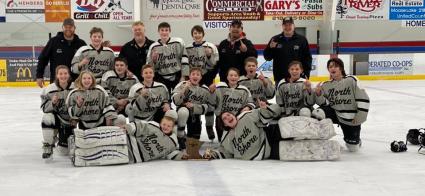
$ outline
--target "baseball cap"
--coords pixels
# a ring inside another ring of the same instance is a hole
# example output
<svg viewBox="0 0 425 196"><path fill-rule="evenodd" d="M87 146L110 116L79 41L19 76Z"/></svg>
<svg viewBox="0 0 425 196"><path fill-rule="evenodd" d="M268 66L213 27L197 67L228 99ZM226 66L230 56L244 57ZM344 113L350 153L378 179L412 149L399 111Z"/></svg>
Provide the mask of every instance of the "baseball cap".
<svg viewBox="0 0 425 196"><path fill-rule="evenodd" d="M240 20L232 20L231 25L232 26L237 26L235 25L239 26L242 26L242 21Z"/></svg>
<svg viewBox="0 0 425 196"><path fill-rule="evenodd" d="M66 18L63 22L63 26L68 25L75 26L74 21L72 18Z"/></svg>
<svg viewBox="0 0 425 196"><path fill-rule="evenodd" d="M283 17L282 24L288 24L286 23L294 24L293 18L291 17L285 17L284 19Z"/></svg>

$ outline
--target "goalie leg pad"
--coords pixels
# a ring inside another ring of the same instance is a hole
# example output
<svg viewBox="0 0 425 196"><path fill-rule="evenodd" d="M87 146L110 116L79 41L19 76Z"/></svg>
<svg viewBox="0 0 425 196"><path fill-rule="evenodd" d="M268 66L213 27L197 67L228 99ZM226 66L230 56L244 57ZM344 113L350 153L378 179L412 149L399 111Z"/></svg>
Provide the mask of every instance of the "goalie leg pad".
<svg viewBox="0 0 425 196"><path fill-rule="evenodd" d="M108 165L125 164L129 163L128 150L127 145L115 145L111 146L102 146L88 149L78 148L75 149L74 165L83 167L84 166L95 166Z"/></svg>
<svg viewBox="0 0 425 196"><path fill-rule="evenodd" d="M288 117L281 118L278 122L282 138L286 139L291 138L295 140L312 139L329 139L336 135L332 122L333 121L329 119L325 119L321 121L312 118L299 116L292 116Z"/></svg>
<svg viewBox="0 0 425 196"><path fill-rule="evenodd" d="M75 139L75 145L79 148L92 148L101 146L116 145L126 145L127 143L127 139L126 135L122 129L118 127L114 126L101 126L103 127L99 127L85 130L79 129L74 129Z"/></svg>
<svg viewBox="0 0 425 196"><path fill-rule="evenodd" d="M301 140L299 141L281 141L279 144L279 154L280 160L287 161L312 161L331 160L335 160L340 158L340 145L337 141L331 140Z"/></svg>

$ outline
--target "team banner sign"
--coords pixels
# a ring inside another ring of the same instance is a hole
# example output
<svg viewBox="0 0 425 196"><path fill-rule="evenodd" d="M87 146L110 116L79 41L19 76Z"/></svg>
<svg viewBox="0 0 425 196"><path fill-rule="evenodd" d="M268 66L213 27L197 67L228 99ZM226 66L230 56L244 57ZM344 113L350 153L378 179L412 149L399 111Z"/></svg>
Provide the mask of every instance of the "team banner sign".
<svg viewBox="0 0 425 196"><path fill-rule="evenodd" d="M155 21L186 20L202 20L202 6L203 0L144 0L146 3L146 10L149 20Z"/></svg>
<svg viewBox="0 0 425 196"><path fill-rule="evenodd" d="M97 21L112 22L116 22L133 21L134 17L134 0L72 0L71 9L71 14L73 18L77 21L85 21L89 22Z"/></svg>
<svg viewBox="0 0 425 196"><path fill-rule="evenodd" d="M32 82L36 80L37 59L8 59L7 62L7 81L10 82Z"/></svg>
<svg viewBox="0 0 425 196"><path fill-rule="evenodd" d="M425 0L390 0L390 20L425 20Z"/></svg>
<svg viewBox="0 0 425 196"><path fill-rule="evenodd" d="M44 4L44 0L5 0L6 4L5 14L6 20L6 22L44 22L45 20L45 16L44 11L45 13Z"/></svg>
<svg viewBox="0 0 425 196"><path fill-rule="evenodd" d="M389 16L388 15L389 4L389 0L338 0L336 8L336 19L341 20L388 20Z"/></svg>
<svg viewBox="0 0 425 196"><path fill-rule="evenodd" d="M414 55L412 54L370 54L369 57L369 75L411 75L413 74L414 64Z"/></svg>
<svg viewBox="0 0 425 196"><path fill-rule="evenodd" d="M264 0L204 0L204 21L222 21L239 20L243 20L258 21L264 20Z"/></svg>
<svg viewBox="0 0 425 196"><path fill-rule="evenodd" d="M281 20L287 16L292 16L294 20L323 20L323 12L325 4L324 0L264 0L264 10L265 14L264 19L267 20Z"/></svg>
<svg viewBox="0 0 425 196"><path fill-rule="evenodd" d="M70 12L71 8L70 4L71 4L69 0L45 0L45 22L62 22L64 19L69 18L71 17Z"/></svg>

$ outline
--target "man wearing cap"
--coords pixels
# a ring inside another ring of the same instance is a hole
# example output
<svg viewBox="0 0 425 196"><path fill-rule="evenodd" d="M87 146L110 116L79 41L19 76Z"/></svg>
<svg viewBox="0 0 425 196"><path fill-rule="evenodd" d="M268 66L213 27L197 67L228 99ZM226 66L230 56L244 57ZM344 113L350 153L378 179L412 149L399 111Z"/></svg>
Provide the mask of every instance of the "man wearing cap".
<svg viewBox="0 0 425 196"><path fill-rule="evenodd" d="M296 33L295 28L294 22L292 17L284 17L282 24L282 33L272 37L264 51L264 58L269 61L273 59L273 68L274 80L277 85L281 79L289 78L288 67L290 62L296 60L302 62L303 68L303 72L302 76L305 78L309 78L311 69L312 57L307 39L303 36Z"/></svg>
<svg viewBox="0 0 425 196"><path fill-rule="evenodd" d="M128 42L122 47L120 52L119 57L124 58L128 61L128 69L142 82L141 70L142 66L146 64L147 56L150 46L155 42L145 37L145 26L141 21L133 22L132 29L134 39Z"/></svg>
<svg viewBox="0 0 425 196"><path fill-rule="evenodd" d="M55 78L55 70L58 65L67 65L70 69L72 59L77 50L81 47L86 45L85 41L79 38L75 33L76 28L73 19L68 18L63 21L62 32L58 32L56 36L50 39L46 45L43 49L38 59L36 74L37 80L37 84L41 89L43 86L43 77L45 68L50 60L50 82L52 83ZM76 79L77 75L72 75L72 80Z"/></svg>
<svg viewBox="0 0 425 196"><path fill-rule="evenodd" d="M219 60L216 67L219 69L220 80L224 82L227 81L226 77L228 69L232 67L236 68L240 71L240 75L245 75L246 73L244 67L244 63L245 59L249 57L253 57L258 58L257 52L254 46L250 40L246 39L246 37L242 36L243 30L242 22L239 20L233 20L229 29L229 33L228 38L224 40L220 43L218 48L219 54Z"/></svg>

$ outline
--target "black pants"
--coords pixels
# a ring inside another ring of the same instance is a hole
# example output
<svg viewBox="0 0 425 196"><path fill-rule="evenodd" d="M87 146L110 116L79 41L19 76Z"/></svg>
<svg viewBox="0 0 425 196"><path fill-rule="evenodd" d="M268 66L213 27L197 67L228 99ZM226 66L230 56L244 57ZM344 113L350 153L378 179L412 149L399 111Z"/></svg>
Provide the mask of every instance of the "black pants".
<svg viewBox="0 0 425 196"><path fill-rule="evenodd" d="M213 84L215 78L217 74L217 73L212 70L210 71L209 71L203 75L201 81L200 80L200 85L204 85L204 84L209 87L212 83Z"/></svg>
<svg viewBox="0 0 425 196"><path fill-rule="evenodd" d="M263 128L266 134L266 137L268 141L271 148L270 155L270 159L278 160L280 159L279 152L279 143L282 139L280 132L280 130L278 124L269 124L268 126Z"/></svg>
<svg viewBox="0 0 425 196"><path fill-rule="evenodd" d="M158 123L159 125L161 121L165 114L165 112L164 112L162 107L161 107L159 108L158 108L156 113L154 115L152 120Z"/></svg>
<svg viewBox="0 0 425 196"><path fill-rule="evenodd" d="M172 91L177 85L180 81L181 75L181 71L175 74L175 80L173 81L166 79L160 75L156 73L155 78L154 76L154 81L162 83L166 86L169 92L170 97L171 99L171 93Z"/></svg>
<svg viewBox="0 0 425 196"><path fill-rule="evenodd" d="M356 126L352 126L344 124L340 122L339 121L336 114L335 110L328 106L319 107L324 110L326 117L332 119L333 123L336 124L340 125L344 135L344 141L349 144L359 144L361 140L360 137L361 125Z"/></svg>
<svg viewBox="0 0 425 196"><path fill-rule="evenodd" d="M200 115L189 115L189 117L187 123L187 128L188 132L187 137L198 139L200 139L201 132L202 126L201 128L202 124L201 120Z"/></svg>
<svg viewBox="0 0 425 196"><path fill-rule="evenodd" d="M219 142L221 142L222 136L223 136L224 128L224 124L220 117L221 116L216 116L215 120L215 124L217 136Z"/></svg>

